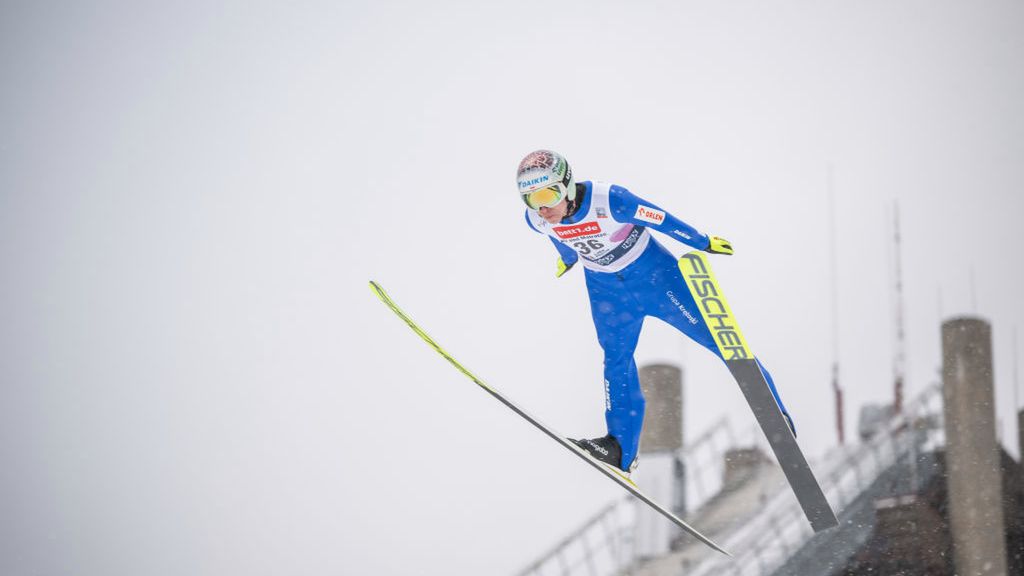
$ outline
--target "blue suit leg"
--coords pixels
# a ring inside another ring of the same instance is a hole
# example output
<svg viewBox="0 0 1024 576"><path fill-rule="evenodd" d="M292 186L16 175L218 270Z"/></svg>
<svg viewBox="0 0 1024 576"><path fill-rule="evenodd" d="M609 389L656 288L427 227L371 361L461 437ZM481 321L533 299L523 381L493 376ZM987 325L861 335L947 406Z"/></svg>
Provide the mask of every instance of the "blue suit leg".
<svg viewBox="0 0 1024 576"><path fill-rule="evenodd" d="M760 359L755 357L755 359L766 381L775 400L786 419L795 437L796 436L795 423L785 407L777 390L771 375L761 362Z"/></svg>
<svg viewBox="0 0 1024 576"><path fill-rule="evenodd" d="M604 352L604 371L606 402L606 421L609 434L616 438L622 448L622 465L627 469L637 455L645 410L645 400L640 386L637 367L633 356L643 324L644 315L636 299L616 276L587 272L587 284L593 318L599 342Z"/></svg>

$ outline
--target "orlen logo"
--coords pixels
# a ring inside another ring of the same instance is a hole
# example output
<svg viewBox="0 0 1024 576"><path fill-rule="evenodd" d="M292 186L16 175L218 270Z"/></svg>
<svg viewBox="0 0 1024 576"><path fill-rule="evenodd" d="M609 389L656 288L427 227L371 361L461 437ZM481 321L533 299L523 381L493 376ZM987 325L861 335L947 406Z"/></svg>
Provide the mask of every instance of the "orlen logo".
<svg viewBox="0 0 1024 576"><path fill-rule="evenodd" d="M570 226L563 226L553 227L554 232L561 238L566 239L576 238L582 236L587 236L601 233L600 225L596 222L588 222Z"/></svg>
<svg viewBox="0 0 1024 576"><path fill-rule="evenodd" d="M666 214L662 211L642 206L638 206L635 216L636 219L648 222L655 224L659 224L663 222Z"/></svg>

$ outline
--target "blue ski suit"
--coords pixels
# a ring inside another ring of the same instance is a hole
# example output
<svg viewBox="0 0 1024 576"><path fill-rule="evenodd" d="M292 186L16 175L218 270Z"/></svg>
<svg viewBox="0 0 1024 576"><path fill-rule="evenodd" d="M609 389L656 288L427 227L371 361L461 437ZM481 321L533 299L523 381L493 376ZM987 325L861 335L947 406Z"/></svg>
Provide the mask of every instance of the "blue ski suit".
<svg viewBox="0 0 1024 576"><path fill-rule="evenodd" d="M599 182L582 182L583 197L576 212L556 225L551 225L532 210L526 210L526 221L534 231L548 235L567 267L582 262L597 338L604 352L605 412L608 433L617 439L622 449L621 467L627 471L637 454L645 410L634 354L644 319L648 316L659 318L722 358L677 265L677 258L651 236L650 229L666 234L696 249L707 249L709 238L657 206L636 196L623 187ZM769 373L758 361L780 409L788 416Z"/></svg>

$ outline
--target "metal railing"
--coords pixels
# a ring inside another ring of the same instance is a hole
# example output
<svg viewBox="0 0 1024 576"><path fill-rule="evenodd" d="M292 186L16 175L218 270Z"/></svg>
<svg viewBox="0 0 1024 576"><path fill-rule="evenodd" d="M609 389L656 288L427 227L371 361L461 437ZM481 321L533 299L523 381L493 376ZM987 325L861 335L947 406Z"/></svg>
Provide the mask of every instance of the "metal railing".
<svg viewBox="0 0 1024 576"><path fill-rule="evenodd" d="M516 576L608 576L628 573L637 560L634 538L634 531L637 505L642 505L629 495L610 504L522 571ZM684 462L687 471L686 500L688 509L695 509L718 493L722 485L725 452L736 446L736 438L726 417L722 417L676 454Z"/></svg>
<svg viewBox="0 0 1024 576"><path fill-rule="evenodd" d="M517 576L568 576L582 574L589 576L604 576L620 573L632 563L635 555L633 545L633 507L629 505L628 499L620 499L608 505L531 565L519 572Z"/></svg>
<svg viewBox="0 0 1024 576"><path fill-rule="evenodd" d="M850 449L833 451L815 469L826 497L837 511L841 511L868 488L883 472L903 458L916 459L917 451L929 449L928 443L943 445L941 387L935 383L905 406L904 412L892 419L867 442ZM759 509L758 513L720 543L737 555L731 559L715 555L689 571L687 575L767 576L777 569L814 535L788 484L784 486ZM610 504L523 571L517 576L609 576L627 574L637 561L633 537L636 514L635 501L628 496ZM736 447L767 446L767 442L755 427L744 433L740 443L726 419L722 418L676 455L687 465L687 508L694 511L719 492L722 486L725 452ZM925 435L921 436L921 423L925 423Z"/></svg>
<svg viewBox="0 0 1024 576"><path fill-rule="evenodd" d="M919 451L930 443L943 443L942 430L941 388L936 384L924 391L898 415L893 418L867 442L850 450L836 452L823 462L818 477L827 498L836 510L842 510L867 489L885 471L905 457L914 462ZM776 570L814 535L796 499L787 486L767 501L756 516L744 522L743 527L722 542L723 546L737 555L733 558L711 557L687 575L767 576Z"/></svg>

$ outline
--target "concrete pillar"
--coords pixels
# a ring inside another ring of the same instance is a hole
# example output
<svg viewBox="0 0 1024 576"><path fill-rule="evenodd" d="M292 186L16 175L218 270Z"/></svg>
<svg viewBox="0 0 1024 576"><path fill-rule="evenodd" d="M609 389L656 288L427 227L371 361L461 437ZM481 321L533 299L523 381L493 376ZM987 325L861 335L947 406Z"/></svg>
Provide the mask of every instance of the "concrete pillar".
<svg viewBox="0 0 1024 576"><path fill-rule="evenodd" d="M724 466L722 492L727 492L737 489L757 474L763 466L772 464L771 460L757 447L749 447L747 448L734 448L727 450L724 456Z"/></svg>
<svg viewBox="0 0 1024 576"><path fill-rule="evenodd" d="M1018 451L1019 457L1018 461L1021 466L1024 467L1024 408L1020 408L1017 415L1018 433Z"/></svg>
<svg viewBox="0 0 1024 576"><path fill-rule="evenodd" d="M943 378L947 481L951 532L953 540L955 571L958 576L1003 576L1007 574L1000 460L995 430L995 423L991 328L987 322L974 318L955 318L942 324Z"/></svg>
<svg viewBox="0 0 1024 576"><path fill-rule="evenodd" d="M639 370L640 383L646 400L646 411L640 445L641 453L672 452L679 450L683 444L682 411L683 406L682 389L682 372L679 367L667 364L644 365Z"/></svg>
<svg viewBox="0 0 1024 576"><path fill-rule="evenodd" d="M646 410L640 445L640 464L634 478L639 488L651 497L681 515L685 512L685 470L678 454L683 444L682 413L682 370L677 366L665 364L654 364L640 367L639 372L640 383L646 399ZM659 514L638 502L635 530L635 553L640 557L658 557L669 552L672 542L678 537L679 529L667 521Z"/></svg>

